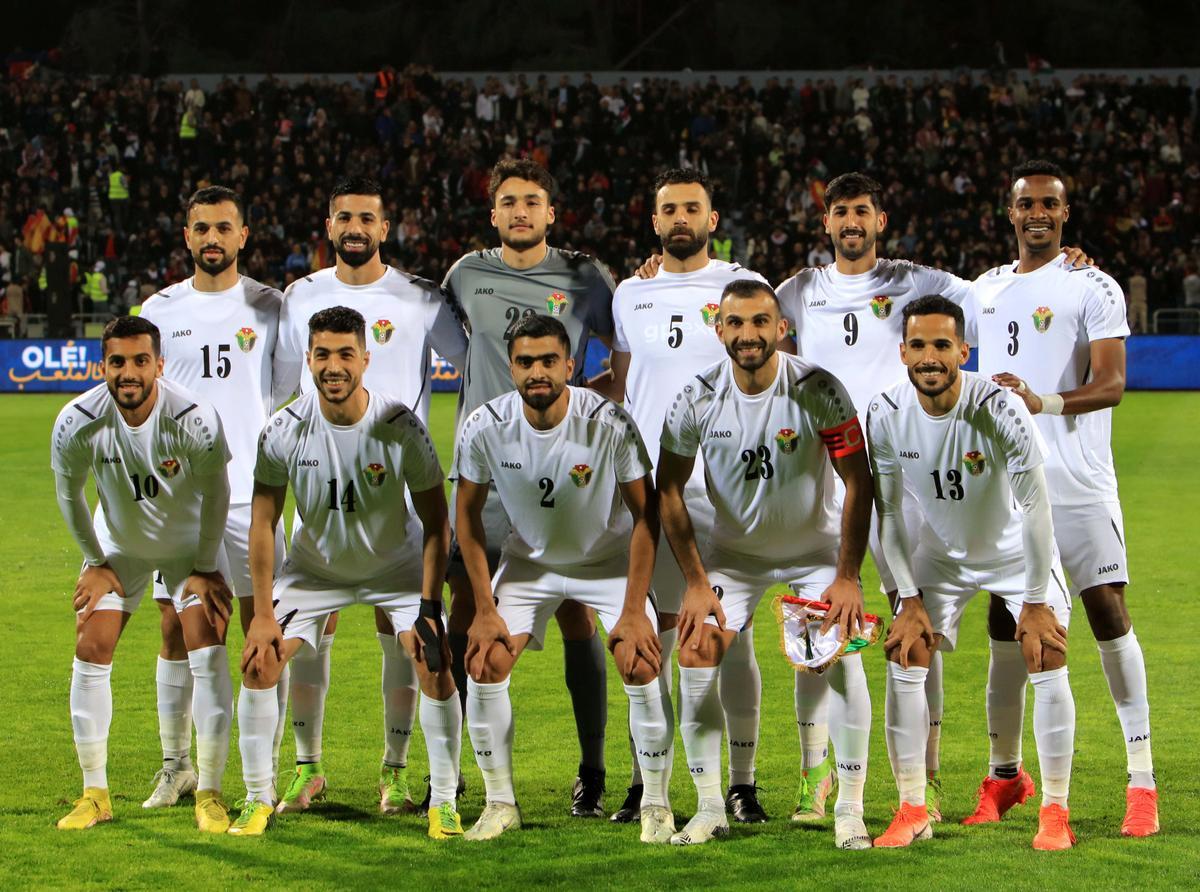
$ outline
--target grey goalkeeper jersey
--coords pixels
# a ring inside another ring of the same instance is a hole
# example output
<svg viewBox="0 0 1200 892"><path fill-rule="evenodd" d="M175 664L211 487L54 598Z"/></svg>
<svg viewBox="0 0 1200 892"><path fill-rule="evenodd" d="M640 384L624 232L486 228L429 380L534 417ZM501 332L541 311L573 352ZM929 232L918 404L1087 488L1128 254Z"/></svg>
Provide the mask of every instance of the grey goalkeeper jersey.
<svg viewBox="0 0 1200 892"><path fill-rule="evenodd" d="M466 317L470 338L457 415L460 420L489 400L513 390L507 350L512 331L524 316L536 314L550 315L562 321L570 338L577 371L571 384L581 385L584 380L584 361L589 333L610 337L613 331L612 295L616 285L604 265L589 255L550 247L542 264L520 271L503 263L500 247L463 255L449 271L442 286L457 300Z"/></svg>

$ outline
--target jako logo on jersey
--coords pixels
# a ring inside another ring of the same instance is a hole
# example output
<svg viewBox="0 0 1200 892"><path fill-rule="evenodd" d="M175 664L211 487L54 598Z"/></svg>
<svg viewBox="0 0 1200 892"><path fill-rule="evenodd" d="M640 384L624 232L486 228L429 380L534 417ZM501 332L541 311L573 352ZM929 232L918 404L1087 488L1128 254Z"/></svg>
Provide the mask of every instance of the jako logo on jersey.
<svg viewBox="0 0 1200 892"><path fill-rule="evenodd" d="M386 470L382 464L376 463L370 463L364 470L364 475L371 486L377 487L382 485L386 476Z"/></svg>
<svg viewBox="0 0 1200 892"><path fill-rule="evenodd" d="M978 476L983 473L985 465L985 457L983 453L975 450L964 453L963 462L969 472L973 476Z"/></svg>
<svg viewBox="0 0 1200 892"><path fill-rule="evenodd" d="M180 462L175 459L166 459L159 463L158 469L164 478L169 479L174 478L179 472L181 468Z"/></svg>
<svg viewBox="0 0 1200 892"><path fill-rule="evenodd" d="M876 318L883 320L889 318L893 308L893 301L890 296L882 295L876 295L870 302L870 307L873 314Z"/></svg>
<svg viewBox="0 0 1200 892"><path fill-rule="evenodd" d="M790 454L794 452L797 444L797 434L793 429L787 428L783 428L777 434L775 439L782 453L786 454Z"/></svg>
<svg viewBox="0 0 1200 892"><path fill-rule="evenodd" d="M509 469L514 469L519 470L522 466L520 462L513 462L502 460L500 464L502 468Z"/></svg>
<svg viewBox="0 0 1200 892"><path fill-rule="evenodd" d="M916 451L910 451L903 450L899 451L899 457L906 459L920 459L920 453Z"/></svg>
<svg viewBox="0 0 1200 892"><path fill-rule="evenodd" d="M700 311L703 321L706 326L713 327L719 314L719 305L715 303L707 303Z"/></svg>
<svg viewBox="0 0 1200 892"><path fill-rule="evenodd" d="M577 487L583 487L589 484L592 478L592 470L588 464L576 464L569 473L572 480Z"/></svg>
<svg viewBox="0 0 1200 892"><path fill-rule="evenodd" d="M388 319L379 319L373 324L371 328L373 336L378 344L385 344L389 342L395 330L394 326Z"/></svg>
<svg viewBox="0 0 1200 892"><path fill-rule="evenodd" d="M253 329L249 327L243 327L235 335L239 347L244 353L248 353L253 350L257 340L257 336Z"/></svg>
<svg viewBox="0 0 1200 892"><path fill-rule="evenodd" d="M490 288L486 288L480 287L475 290L475 295L490 295L494 294L494 289Z"/></svg>
<svg viewBox="0 0 1200 892"><path fill-rule="evenodd" d="M1032 316L1036 330L1040 333L1045 333L1050 326L1054 315L1051 309L1042 305L1034 310Z"/></svg>
<svg viewBox="0 0 1200 892"><path fill-rule="evenodd" d="M709 434L709 439L732 439L732 430L712 430Z"/></svg>
<svg viewBox="0 0 1200 892"><path fill-rule="evenodd" d="M186 329L182 330L173 330L171 337L175 338L191 336L192 332L190 329Z"/></svg>
<svg viewBox="0 0 1200 892"><path fill-rule="evenodd" d="M565 295L558 292L554 292L548 296L546 302L547 310L550 315L555 317L562 316L567 306L567 299Z"/></svg>
<svg viewBox="0 0 1200 892"><path fill-rule="evenodd" d="M634 310L636 311L643 310L652 309L654 305L652 301L647 303L640 303L635 305Z"/></svg>

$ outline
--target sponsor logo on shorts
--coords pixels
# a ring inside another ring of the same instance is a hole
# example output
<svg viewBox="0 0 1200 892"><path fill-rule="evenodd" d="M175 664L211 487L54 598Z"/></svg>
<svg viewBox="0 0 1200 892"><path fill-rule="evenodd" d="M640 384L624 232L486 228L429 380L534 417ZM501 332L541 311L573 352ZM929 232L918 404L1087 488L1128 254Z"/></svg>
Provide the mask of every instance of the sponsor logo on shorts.
<svg viewBox="0 0 1200 892"><path fill-rule="evenodd" d="M546 303L547 311L551 316L556 317L562 316L566 309L568 304L566 296L559 292L554 292L547 297Z"/></svg>
<svg viewBox="0 0 1200 892"><path fill-rule="evenodd" d="M877 295L871 299L870 304L871 311L876 318L884 320L890 317L893 307L893 300L890 296L884 295Z"/></svg>
<svg viewBox="0 0 1200 892"><path fill-rule="evenodd" d="M168 458L159 463L158 469L162 476L167 479L174 478L179 472L181 468L180 462L172 458Z"/></svg>
<svg viewBox="0 0 1200 892"><path fill-rule="evenodd" d="M395 328L393 324L387 319L378 319L371 327L372 334L377 343L382 344L388 343L394 334Z"/></svg>
<svg viewBox="0 0 1200 892"><path fill-rule="evenodd" d="M719 305L716 303L708 303L700 309L700 311L704 324L709 327L713 327L717 319L719 312Z"/></svg>
<svg viewBox="0 0 1200 892"><path fill-rule="evenodd" d="M257 340L256 332L250 327L242 327L235 335L236 340L241 351L245 353L250 353L255 347Z"/></svg>
<svg viewBox="0 0 1200 892"><path fill-rule="evenodd" d="M370 463L364 470L364 475L371 486L378 487L382 485L386 477L387 472L384 466L378 463Z"/></svg>
<svg viewBox="0 0 1200 892"><path fill-rule="evenodd" d="M777 434L775 438L781 452L785 454L792 454L796 448L798 435L792 428L782 428Z"/></svg>
<svg viewBox="0 0 1200 892"><path fill-rule="evenodd" d="M986 459L983 453L977 450L972 450L964 453L963 462L969 473L973 476L978 476L982 474L985 468Z"/></svg>
<svg viewBox="0 0 1200 892"><path fill-rule="evenodd" d="M573 482L576 486L581 488L589 484L592 478L593 471L589 465L585 464L577 464L570 470L570 476Z"/></svg>
<svg viewBox="0 0 1200 892"><path fill-rule="evenodd" d="M1039 333L1044 333L1049 329L1054 315L1051 309L1045 306L1040 306L1034 310L1032 316L1035 328Z"/></svg>

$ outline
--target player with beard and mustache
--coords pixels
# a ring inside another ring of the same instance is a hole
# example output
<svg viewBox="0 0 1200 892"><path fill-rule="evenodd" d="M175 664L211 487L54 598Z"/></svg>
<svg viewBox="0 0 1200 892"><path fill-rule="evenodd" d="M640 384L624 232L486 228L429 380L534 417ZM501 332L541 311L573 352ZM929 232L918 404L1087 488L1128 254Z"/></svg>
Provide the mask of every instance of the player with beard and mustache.
<svg viewBox="0 0 1200 892"><path fill-rule="evenodd" d="M362 384L368 389L393 394L427 424L430 387L430 347L462 369L468 341L455 302L434 283L390 266L383 261L380 250L390 230L380 184L366 177L350 177L339 182L331 192L326 229L336 253L335 266L297 279L285 291L274 367L279 390L290 395L294 391L311 392L315 386L311 376L302 376L309 333L309 320L316 312L336 306L350 307L365 317L371 359ZM297 772L276 808L281 813L304 810L326 792L321 758L321 735L335 617L314 649L302 649L291 662L291 700L297 748ZM413 663L400 646L385 612L376 611L377 634L383 651L384 753L380 776L380 810L386 814L415 810L407 780L407 751L417 705L418 677Z"/></svg>
<svg viewBox="0 0 1200 892"><path fill-rule="evenodd" d="M230 567L229 585L237 599L243 633L252 618L252 597L247 556L254 464L259 434L280 398L274 387L273 366L282 297L277 290L238 273L237 261L249 235L239 194L223 186L211 186L199 190L187 201L184 239L195 265L194 275L149 297L139 312L161 330L165 379L180 383L213 404L221 418L233 457L229 467L231 501L223 544ZM155 777L155 788L143 807L158 808L173 806L181 795L195 790L197 779L190 760L193 679L179 619L162 578L156 574L153 592L161 613L162 644L156 672L160 737L164 764ZM276 541L277 565L283 561L284 543L281 530ZM284 726L281 721L275 740L275 759Z"/></svg>
<svg viewBox="0 0 1200 892"><path fill-rule="evenodd" d="M721 294L730 282L752 278L766 284L766 280L736 264L709 257L708 243L720 217L712 205L711 185L704 174L694 169L670 169L655 180L655 205L652 222L664 250L662 267L653 278L632 277L620 283L613 298L614 346L611 362L614 398L621 398L642 432L653 460L657 463L659 434L673 397L697 374L726 355L714 331ZM721 664L720 681L729 745L728 809L735 821L750 823L768 820L756 796L755 769L762 682L753 647L753 626L740 630ZM677 563L664 553L656 564L653 587L665 651L674 649L677 616L685 586ZM701 543L709 538L714 511L705 489L703 462L697 462L685 491L689 512ZM612 817L612 821L635 821L642 790L635 759L634 774L625 804ZM670 696L671 672L661 673L665 696Z"/></svg>
<svg viewBox="0 0 1200 892"><path fill-rule="evenodd" d="M547 246L547 229L555 222L554 178L530 159L503 160L494 167L489 185L491 221L502 243L496 248L471 252L455 262L442 285L462 308L471 337L462 379L457 422L458 428L484 403L514 389L507 355L513 332L522 319L539 314L548 315L565 325L575 370L571 385L584 385L583 372L589 337L595 335L611 348L613 282L604 265L589 255ZM605 777L604 746L607 711L604 650L591 612L573 601L565 601L556 616L563 634L566 684L571 695L581 752L579 771L572 792L571 814L578 817L602 817ZM451 550L448 579L453 598L449 624L449 637L456 683L463 697L467 689L464 656L476 598L456 543ZM483 511L491 570L496 571L500 548L510 529L509 520L493 487ZM609 378L605 375L597 389L611 398Z"/></svg>

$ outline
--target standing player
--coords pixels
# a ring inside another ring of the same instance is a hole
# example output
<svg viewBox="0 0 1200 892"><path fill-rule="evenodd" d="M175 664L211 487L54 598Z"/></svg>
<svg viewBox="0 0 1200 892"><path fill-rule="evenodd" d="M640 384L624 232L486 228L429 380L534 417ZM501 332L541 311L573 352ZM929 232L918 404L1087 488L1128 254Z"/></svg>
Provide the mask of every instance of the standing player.
<svg viewBox="0 0 1200 892"><path fill-rule="evenodd" d="M247 796L232 835L263 835L273 818L274 780L269 757L270 740L278 719L275 687L283 667L300 649L315 650L329 613L360 602L384 611L410 659L415 661L422 691L420 710L430 758L431 805L428 812L430 838L443 839L462 834L454 803L461 735L461 709L447 665L440 597L449 545L449 529L442 472L425 426L400 399L361 386L369 362L365 319L357 311L337 306L311 316L308 362L315 388L275 415L263 431L257 464L251 540L255 611L242 660L243 684L237 709ZM292 548L281 575L273 581L272 546L290 483L303 521L292 538Z"/></svg>
<svg viewBox="0 0 1200 892"><path fill-rule="evenodd" d="M220 416L233 457L229 467L230 507L223 544L230 572L228 583L237 600L243 632L247 629L254 609L248 567L248 542L254 461L258 437L277 401L272 389L272 361L276 343L281 296L277 290L238 274L237 258L248 236L241 199L235 191L217 185L197 190L187 204L184 238L195 265L194 276L149 297L139 313L165 333L162 351L165 378L180 383L212 404ZM157 662L158 713L164 760L153 793L142 805L148 808L173 806L181 794L195 790L196 776L190 762L192 677L179 619L166 586L156 575L153 594L161 609L163 647ZM286 717L286 679L280 686L280 715ZM282 561L284 547L282 529L276 543L277 563ZM276 762L284 724L282 717L275 740L274 757Z"/></svg>
<svg viewBox="0 0 1200 892"><path fill-rule="evenodd" d="M641 809L641 840L650 843L667 843L675 829L666 791L666 763L673 734L670 710L656 677L663 662L649 590L657 543L657 513L649 459L636 426L624 411L588 389L567 386L575 371L567 328L554 317L538 314L519 320L508 343L515 390L487 402L464 419L456 453L458 481L458 538L476 600L468 650L468 727L486 789L486 807L465 838L485 841L522 825L512 785L513 716L508 690L513 666L525 647L542 648L549 619L567 597L598 612L609 632L609 641L630 701L630 724L645 782ZM488 535L483 516L493 480L501 505L512 522L493 584L487 556Z"/></svg>
<svg viewBox="0 0 1200 892"><path fill-rule="evenodd" d="M74 738L84 778L84 794L58 823L59 829L85 829L113 818L106 775L108 734L112 716L111 676L113 655L122 631L156 569L161 573L179 614L195 684L198 784L194 814L202 832L224 832L229 826L228 810L220 796L232 715L232 688L224 642L231 596L217 565L230 497L225 466L230 457L217 411L178 384L160 379L163 367L158 329L147 320L123 315L107 325L101 338L105 382L71 401L57 416L50 451L59 507L86 561L75 587L77 630L70 699ZM90 469L100 498L94 520L89 514L84 489Z"/></svg>
<svg viewBox="0 0 1200 892"><path fill-rule="evenodd" d="M1123 595L1129 578L1120 505L1111 450L1111 410L1123 397L1125 378L1125 338L1129 335L1121 289L1113 279L1096 269L1074 269L1063 263L1058 251L1069 210L1063 171L1051 163L1033 160L1013 170L1009 215L1018 241L1019 262L995 269L976 281L973 301L979 329L980 370L1022 398L1050 447L1046 465L1057 543L1074 592L1079 594L1100 651L1101 662L1126 740L1128 778L1122 835L1144 837L1158 832L1157 795L1151 754L1149 712L1144 658ZM1009 641L1006 617L992 604L992 678L988 690L989 728L992 741L992 769L980 790L980 807L968 822L993 821L1032 791L1031 782L1019 766L1024 687L1017 678L1020 663Z"/></svg>
<svg viewBox="0 0 1200 892"><path fill-rule="evenodd" d="M364 316L371 334L371 363L363 383L367 388L396 395L424 424L428 419L430 346L460 368L468 343L458 314L436 284L383 264L379 249L390 231L379 183L364 177L352 177L338 183L331 193L326 231L336 253L335 266L298 279L287 289L282 310L275 368L277 389L286 394L313 392L313 378L302 375L310 317L333 306L349 306ZM377 634L382 651L382 695L384 707L384 752L379 781L381 812L390 813L413 810L406 771L408 747L417 707L418 670L400 645L383 609L376 611ZM324 796L326 783L321 764L322 729L336 616L314 649L300 650L292 664L291 697L297 749L297 774L279 802L280 813L305 810L314 799Z"/></svg>
<svg viewBox="0 0 1200 892"><path fill-rule="evenodd" d="M830 603L828 627L838 623L847 637L856 636L865 614L858 576L868 537L872 490L862 433L853 404L834 375L775 349L788 330L773 290L758 280L744 279L725 286L715 330L730 356L693 378L666 411L658 469L664 529L687 583L680 614L680 726L688 763L699 799L697 814L671 841L680 845L700 844L729 832L720 792L721 693L716 672L736 633L745 627L766 588L784 582L802 596ZM870 700L860 653L844 656L829 672L835 719L829 724L837 749L842 790L836 809L835 838L838 848L870 848L862 807L870 729ZM698 452L703 453L706 490L715 510L714 526L702 559L684 494ZM831 464L845 487L840 529L834 503Z"/></svg>
<svg viewBox="0 0 1200 892"><path fill-rule="evenodd" d="M900 793L900 808L877 846L902 847L933 835L926 803L925 751L928 712L925 677L933 648L953 650L965 605L981 589L1002 600L1035 689L1034 725L1044 792L1034 849L1069 849L1075 840L1069 825L1068 797L1076 715L1066 668L1067 629L1071 603L1058 573L1040 437L1027 410L984 377L958 370L969 356L961 307L935 294L908 305L902 315L905 335L899 350L910 379L879 394L869 403L868 432L875 475L882 545L899 587L898 614L885 645L888 655L886 726L888 746ZM917 547L911 552L900 505L907 488L925 517ZM1015 674L1023 686L1027 677L1023 667Z"/></svg>
<svg viewBox="0 0 1200 892"><path fill-rule="evenodd" d="M492 225L497 229L501 247L464 255L449 271L442 286L463 309L471 336L459 399L458 426L487 401L513 390L508 355L513 333L522 318L543 313L559 320L568 332L575 371L571 384L581 386L589 334L594 334L611 347L613 281L603 265L590 256L547 246L547 229L555 220L553 177L532 160L503 160L493 169L489 187ZM564 638L565 676L572 703L581 751L579 772L573 788L571 814L580 817L602 816L605 779L604 746L607 711L604 651L590 611L574 601L565 601L556 616ZM456 545L452 545L448 580L453 598L448 633L459 692L466 690L464 658L475 601L470 577ZM496 571L500 547L511 527L493 487L484 510L489 566Z"/></svg>
<svg viewBox="0 0 1200 892"><path fill-rule="evenodd" d="M622 399L648 443L651 460L657 464L658 440L670 401L694 375L726 357L724 347L714 332L722 291L732 281L750 278L767 281L734 263L708 258L709 237L719 223L707 177L693 169L669 169L655 181L655 212L651 220L664 249L662 266L653 278L632 277L620 283L613 297L614 347L611 358L614 399ZM737 634L721 662L720 683L729 747L729 785L726 807L738 822L759 822L768 819L757 798L754 772L761 698L761 679L753 647L753 626L748 626ZM656 563L653 585L664 652L670 655L675 643L677 617L685 584L676 562L666 555ZM705 490L702 462L697 464L684 493L699 542L709 539L714 511ZM635 821L642 791L635 758L634 774L625 804L611 816L614 821ZM659 675L669 699L672 674L669 668Z"/></svg>

